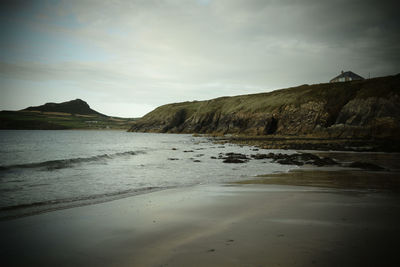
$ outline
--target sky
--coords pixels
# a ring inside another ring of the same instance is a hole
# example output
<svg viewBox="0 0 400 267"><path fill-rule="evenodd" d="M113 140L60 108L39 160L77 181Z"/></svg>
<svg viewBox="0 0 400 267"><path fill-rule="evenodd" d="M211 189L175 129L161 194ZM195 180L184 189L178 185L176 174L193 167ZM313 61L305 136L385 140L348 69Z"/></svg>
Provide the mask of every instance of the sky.
<svg viewBox="0 0 400 267"><path fill-rule="evenodd" d="M84 100L94 109L109 116L140 117L161 105L178 102L210 99L218 97L263 92L305 84L325 83L342 71L350 70L366 78L393 75L400 72L400 18L396 1L378 0L206 0L132 0L128 1L110 0L54 0L2 1L0 5L0 110L17 110L50 102L63 102L79 98Z"/></svg>

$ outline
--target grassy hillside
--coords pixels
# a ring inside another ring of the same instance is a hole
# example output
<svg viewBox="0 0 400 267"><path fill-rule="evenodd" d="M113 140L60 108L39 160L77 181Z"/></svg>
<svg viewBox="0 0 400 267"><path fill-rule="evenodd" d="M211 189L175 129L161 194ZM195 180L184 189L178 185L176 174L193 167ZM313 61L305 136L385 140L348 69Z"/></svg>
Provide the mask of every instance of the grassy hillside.
<svg viewBox="0 0 400 267"><path fill-rule="evenodd" d="M0 129L54 129L129 129L132 123L135 119L112 117L107 116L91 109L87 103L81 100L75 100L58 104L54 103L48 103L44 105L36 107L32 107L19 111L0 111Z"/></svg>
<svg viewBox="0 0 400 267"><path fill-rule="evenodd" d="M106 115L100 113L90 108L90 106L84 101L80 99L76 99L74 100L73 100L61 103L47 103L43 105L37 106L32 106L25 109L22 111L29 111L52 112L57 112L74 114L87 115L91 115L102 116L106 117Z"/></svg>
<svg viewBox="0 0 400 267"><path fill-rule="evenodd" d="M167 118L181 109L185 109L189 117L195 113L198 115L216 111L222 112L221 114L244 113L261 113L272 112L283 106L290 105L298 107L307 102L326 102L327 108L333 117L349 100L357 98L380 97L387 97L391 94L400 94L400 75L373 79L362 81L357 81L341 83L330 83L310 85L306 85L273 91L273 92L225 97L218 98L206 101L198 101L169 104L161 106L144 116L140 121L141 122L157 120L161 121Z"/></svg>
<svg viewBox="0 0 400 267"><path fill-rule="evenodd" d="M131 131L156 132L235 134L256 135L287 135L291 136L308 135L328 137L357 137L368 138L372 136L387 137L396 135L400 128L400 75L396 75L360 81L306 85L273 91L273 92L216 98L211 100L179 103L164 105L147 114L132 125Z"/></svg>

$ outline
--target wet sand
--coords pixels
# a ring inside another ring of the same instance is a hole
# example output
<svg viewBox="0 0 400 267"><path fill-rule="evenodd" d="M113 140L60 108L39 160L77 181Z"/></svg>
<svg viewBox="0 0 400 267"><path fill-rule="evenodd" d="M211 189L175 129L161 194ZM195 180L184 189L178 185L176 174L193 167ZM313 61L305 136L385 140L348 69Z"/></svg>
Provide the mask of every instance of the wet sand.
<svg viewBox="0 0 400 267"><path fill-rule="evenodd" d="M207 185L161 191L94 205L62 210L0 222L2 266L399 266L398 249L400 234L400 195L392 193L281 185Z"/></svg>
<svg viewBox="0 0 400 267"><path fill-rule="evenodd" d="M309 169L305 168L296 169L283 173L260 175L254 179L237 182L239 184L263 184L308 186L332 188L351 189L363 189L373 191L383 191L396 193L400 193L400 172L380 171L366 171L341 168L327 168L313 168Z"/></svg>

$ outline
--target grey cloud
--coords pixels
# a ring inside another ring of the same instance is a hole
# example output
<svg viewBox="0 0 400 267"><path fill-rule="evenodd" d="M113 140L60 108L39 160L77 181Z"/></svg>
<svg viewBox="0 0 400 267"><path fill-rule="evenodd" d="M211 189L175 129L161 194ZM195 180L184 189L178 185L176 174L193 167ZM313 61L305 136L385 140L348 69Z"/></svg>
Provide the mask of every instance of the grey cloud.
<svg viewBox="0 0 400 267"><path fill-rule="evenodd" d="M133 49L159 57L160 61L167 57L179 64L179 60L187 61L210 57L208 68L212 69L220 65L229 69L234 63L245 72L247 68L265 68L270 58L274 59L273 65L280 65L274 55L279 54L284 55L287 50L291 53L308 53L320 50L321 57L330 54L326 51L337 51L339 55L344 51L348 54L358 54L363 59L374 58L388 60L391 65L398 64L398 20L394 10L394 2L362 1L233 1L213 1L205 8L196 8L194 1L141 1L128 4L124 2L114 5L109 14L107 8L102 17L114 17L110 14L119 13L119 17L115 23L125 22L137 38L132 40L137 45L122 45L121 52ZM115 47L111 41L111 48Z"/></svg>
<svg viewBox="0 0 400 267"><path fill-rule="evenodd" d="M140 1L64 1L45 10L49 14L65 15L74 14L81 27L70 29L59 26L38 24L37 29L78 39L87 45L102 49L113 59L106 62L61 62L52 64L29 62L0 63L0 75L19 79L72 81L90 90L100 90L113 99L115 90L124 97L154 105L186 100L203 99L225 95L257 92L308 83L326 82L340 71L350 69L363 76L371 72L372 76L390 75L400 71L399 23L396 1L354 0L323 1L313 0L292 1L276 0L213 0L201 5L197 1L159 0Z"/></svg>

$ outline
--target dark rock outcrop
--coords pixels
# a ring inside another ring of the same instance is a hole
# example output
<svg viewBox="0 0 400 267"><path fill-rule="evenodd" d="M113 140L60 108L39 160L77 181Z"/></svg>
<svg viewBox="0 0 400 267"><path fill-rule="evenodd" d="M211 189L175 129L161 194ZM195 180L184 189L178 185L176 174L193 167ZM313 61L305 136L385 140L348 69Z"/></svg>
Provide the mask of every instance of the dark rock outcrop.
<svg viewBox="0 0 400 267"><path fill-rule="evenodd" d="M270 159L274 162L285 165L294 165L301 166L305 164L314 165L321 167L322 166L326 166L339 165L336 161L330 158L326 157L320 157L316 155L309 153L304 153L286 154L278 153L258 154L260 153L250 155L250 157L244 154L238 153L233 153L231 152L226 154L220 153L218 159L223 159L223 163L247 163L250 159L259 160L266 159ZM217 159L216 157L212 157L210 158Z"/></svg>
<svg viewBox="0 0 400 267"><path fill-rule="evenodd" d="M244 154L229 152L231 153L226 153L223 157L221 153L219 159L223 159L223 162L226 163L244 163L249 161L249 158L245 155Z"/></svg>
<svg viewBox="0 0 400 267"><path fill-rule="evenodd" d="M284 154L280 153L276 154L272 153L266 154L259 154L251 155L251 158L256 159L270 159L274 162L285 165L294 165L301 166L305 164L320 166L326 166L337 165L338 163L334 160L330 158L324 157L322 158L316 155L309 153Z"/></svg>

